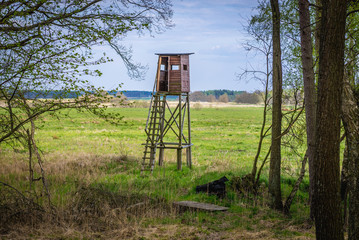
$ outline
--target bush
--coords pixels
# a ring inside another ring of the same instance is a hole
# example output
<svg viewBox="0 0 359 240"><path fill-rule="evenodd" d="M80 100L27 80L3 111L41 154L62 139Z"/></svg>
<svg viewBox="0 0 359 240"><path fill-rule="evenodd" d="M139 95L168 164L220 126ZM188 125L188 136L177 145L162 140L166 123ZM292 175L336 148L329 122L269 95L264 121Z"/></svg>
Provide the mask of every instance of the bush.
<svg viewBox="0 0 359 240"><path fill-rule="evenodd" d="M203 92L199 91L196 91L190 94L190 101L194 102L199 101L207 101L207 97Z"/></svg>
<svg viewBox="0 0 359 240"><path fill-rule="evenodd" d="M236 96L235 99L236 104L237 103L243 103L252 104L256 104L260 102L261 102L260 96L259 93L256 92L252 93L244 92Z"/></svg>
<svg viewBox="0 0 359 240"><path fill-rule="evenodd" d="M229 102L229 98L227 93L224 94L219 97L219 101L224 103L228 103Z"/></svg>
<svg viewBox="0 0 359 240"><path fill-rule="evenodd" d="M210 102L216 102L217 100L215 96L213 95L208 95L207 97L207 101Z"/></svg>
<svg viewBox="0 0 359 240"><path fill-rule="evenodd" d="M131 108L149 108L150 104L150 102L145 100L137 100L133 101L130 105Z"/></svg>
<svg viewBox="0 0 359 240"><path fill-rule="evenodd" d="M197 102L198 103L194 103L192 107L193 109L198 110L202 109L202 105L201 104Z"/></svg>

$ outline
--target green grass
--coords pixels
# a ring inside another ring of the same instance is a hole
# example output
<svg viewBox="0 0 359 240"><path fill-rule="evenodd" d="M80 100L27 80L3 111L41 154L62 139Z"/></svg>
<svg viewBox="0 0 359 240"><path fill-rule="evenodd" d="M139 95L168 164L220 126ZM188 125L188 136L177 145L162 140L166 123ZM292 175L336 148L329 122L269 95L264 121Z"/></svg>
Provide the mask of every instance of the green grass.
<svg viewBox="0 0 359 240"><path fill-rule="evenodd" d="M111 109L111 111L119 111L124 116L124 120L119 126L111 125L102 120L84 113L70 112L70 117L60 121L56 119L47 117L43 128L37 134L40 147L48 152L55 151L83 151L87 152L94 144L98 143L96 149L91 149L99 154L114 153L121 153L118 151L130 151L129 155L135 155L129 146L135 146L139 145L145 141L145 135L144 130L147 113L147 109L131 108L123 109ZM228 157L232 160L237 158L238 165L247 164L247 159L251 157L256 148L256 144L261 120L261 111L257 108L242 108L238 109L228 108L206 108L208 109L192 110L191 115L193 151L194 158L198 163L215 158L226 158Z"/></svg>
<svg viewBox="0 0 359 240"><path fill-rule="evenodd" d="M225 175L230 179L235 176L242 176L249 173L257 149L258 137L262 120L262 107L242 107L240 108L204 108L192 109L191 114L192 140L193 144L192 153L193 170L184 165L182 171L176 170L176 154L174 150L165 150L164 167L156 166L152 175L140 176L140 164L146 136L144 131L148 110L144 108L113 108L108 110L122 113L125 119L118 125L112 125L91 115L74 111L66 111L67 116L59 120L49 115L44 118L43 126L35 134L44 159L54 205L64 209L70 204L73 194L82 186L105 189L107 192L146 195L153 199L162 199L169 204L174 201L185 200L201 201L230 207L229 213L188 213L175 217L167 216L147 218L141 224L145 228L151 225L182 224L196 227L204 235L215 232L223 231L227 232L238 228L251 232L260 231L266 227L261 226L261 221L275 222L271 233L278 237L295 236L299 233L280 227L292 221L300 225L308 218L307 198L308 178L304 180L292 208L292 219L288 220L283 216L267 209L265 191L254 200L243 197L230 190L224 199L195 193L195 186L215 180ZM27 188L26 154L20 153L14 154L7 146L2 146L1 162L8 170L16 162L20 162L22 170L1 172L0 181L7 182L23 190ZM288 195L299 171L299 159L289 151L283 151L283 166L282 187L284 196ZM261 180L264 190L267 179L268 166L265 166ZM260 159L263 158L269 145L269 139L265 139Z"/></svg>

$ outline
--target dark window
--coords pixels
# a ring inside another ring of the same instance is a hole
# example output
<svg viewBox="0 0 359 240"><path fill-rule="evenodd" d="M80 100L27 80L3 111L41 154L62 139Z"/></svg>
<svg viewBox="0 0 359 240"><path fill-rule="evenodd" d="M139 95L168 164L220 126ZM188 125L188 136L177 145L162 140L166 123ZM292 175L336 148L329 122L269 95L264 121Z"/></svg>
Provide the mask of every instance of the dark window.
<svg viewBox="0 0 359 240"><path fill-rule="evenodd" d="M187 70L187 65L183 65L183 70L187 71L185 70Z"/></svg>
<svg viewBox="0 0 359 240"><path fill-rule="evenodd" d="M180 70L180 66L178 65L171 65L171 70Z"/></svg>

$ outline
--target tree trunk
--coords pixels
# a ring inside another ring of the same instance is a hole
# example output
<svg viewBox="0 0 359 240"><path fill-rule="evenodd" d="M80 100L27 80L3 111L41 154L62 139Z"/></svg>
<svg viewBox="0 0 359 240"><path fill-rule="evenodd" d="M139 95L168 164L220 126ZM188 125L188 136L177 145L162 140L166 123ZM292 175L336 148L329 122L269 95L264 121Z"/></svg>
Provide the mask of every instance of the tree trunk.
<svg viewBox="0 0 359 240"><path fill-rule="evenodd" d="M271 0L272 17L273 27L273 34L272 38L273 44L273 75L272 79L273 87L272 132L271 147L270 168L269 173L269 190L270 196L269 203L271 207L278 210L282 210L283 206L281 196L281 185L280 181L281 165L281 124L282 114L281 110L282 92L282 69L281 60L280 27L280 14L278 0Z"/></svg>
<svg viewBox="0 0 359 240"><path fill-rule="evenodd" d="M348 167L349 161L348 144L347 139L348 141L347 137L345 143L345 148L343 154L342 168L341 175L341 182L340 189L341 199L343 203L343 222L344 232L347 228L348 224L348 194L349 174L349 165ZM344 97L342 101L345 101Z"/></svg>
<svg viewBox="0 0 359 240"><path fill-rule="evenodd" d="M301 56L303 71L304 93L304 98L306 118L307 147L307 154L309 165L309 198L311 209L313 208L311 203L313 195L313 163L315 148L315 116L316 112L315 97L315 80L313 60L313 48L312 44L311 31L310 17L309 8L309 0L299 0L300 33L301 37Z"/></svg>
<svg viewBox="0 0 359 240"><path fill-rule="evenodd" d="M321 14L322 4L322 0L316 0L315 3L317 7L316 6L315 13L315 29L314 33L315 47L314 49L316 58L320 57L319 56L320 42L320 38L321 20ZM318 63L316 63L317 71L318 73Z"/></svg>
<svg viewBox="0 0 359 240"><path fill-rule="evenodd" d="M341 210L340 191L340 125L341 103L341 96L343 83L344 63L344 51L346 8L346 0L322 0L322 11L320 35L319 67L318 90L318 100L316 120L316 150L314 156L314 193L313 198L316 233L317 239L328 240L344 239Z"/></svg>
<svg viewBox="0 0 359 240"><path fill-rule="evenodd" d="M344 81L343 92L342 119L346 134L346 143L347 155L345 166L343 162L343 169L342 174L344 179L343 179L342 183L347 183L347 190L349 194L349 208L348 231L348 240L354 240L359 239L359 108L351 86L349 75ZM346 191L343 188L342 191Z"/></svg>

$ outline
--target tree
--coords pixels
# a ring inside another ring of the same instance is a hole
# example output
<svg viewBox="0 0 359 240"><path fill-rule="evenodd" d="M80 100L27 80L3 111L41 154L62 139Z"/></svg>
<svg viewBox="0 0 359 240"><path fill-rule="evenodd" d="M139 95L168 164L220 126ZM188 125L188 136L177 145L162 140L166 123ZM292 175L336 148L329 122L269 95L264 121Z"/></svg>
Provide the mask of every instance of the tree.
<svg viewBox="0 0 359 240"><path fill-rule="evenodd" d="M342 112L342 116L343 124L345 129L346 137L346 157L343 161L343 172L345 172L346 182L348 185L347 190L349 194L349 218L348 239L359 239L359 109L355 95L352 88L352 84L349 80L349 74L344 79Z"/></svg>
<svg viewBox="0 0 359 240"><path fill-rule="evenodd" d="M312 44L309 5L309 0L299 0L299 13L300 25L301 47L301 55L303 76L304 90L304 97L306 120L307 146L307 154L309 161L309 171L310 185L309 189L310 201L311 201L313 194L313 161L315 149L315 107L316 109L315 100L315 76L314 72ZM311 213L312 216L312 210Z"/></svg>
<svg viewBox="0 0 359 240"><path fill-rule="evenodd" d="M229 99L227 93L222 94L224 95L219 96L219 99L218 99L220 102L227 103L229 102Z"/></svg>
<svg viewBox="0 0 359 240"><path fill-rule="evenodd" d="M260 102L260 94L262 94L258 91L257 91L253 93L244 92L240 94L235 95L235 102L237 103L241 103L256 104Z"/></svg>
<svg viewBox="0 0 359 240"><path fill-rule="evenodd" d="M342 120L345 132L345 146L341 178L341 194L344 207L344 217L345 223L348 223L348 240L359 239L359 178L359 112L359 108L358 87L356 77L358 70L357 65L359 52L355 42L358 37L358 16L354 14L357 10L358 4L353 2L351 6L349 4L346 31L347 37L345 67L344 81L342 97ZM347 205L349 210L349 214L347 214Z"/></svg>
<svg viewBox="0 0 359 240"><path fill-rule="evenodd" d="M172 13L170 0L137 1L122 0L101 1L97 0L59 1L39 0L13 1L1 1L0 6L1 15L0 36L0 100L1 104L0 119L0 143L17 144L21 143L28 146L29 154L30 182L33 181L31 174L32 170L32 153L36 154L41 171L42 180L46 189L46 183L42 166L42 161L34 139L35 123L44 113L54 113L61 109L68 108L90 111L103 117L108 120L116 121L122 119L119 115L106 112L102 103L112 97L103 93L103 89L94 86L88 81L88 76L101 76L101 72L96 69L98 65L112 60L105 55L101 57L95 56L92 47L100 45L108 45L121 57L131 78L142 79L145 68L139 64L133 62L130 50L120 44L122 38L131 31L142 32L146 30L159 32L170 26Z"/></svg>
<svg viewBox="0 0 359 240"><path fill-rule="evenodd" d="M207 97L208 100L206 101L211 102L216 102L217 100L215 96L211 94L207 96Z"/></svg>
<svg viewBox="0 0 359 240"><path fill-rule="evenodd" d="M270 132L272 125L268 126L268 114L272 111L271 106L272 98L270 88L270 82L273 72L271 68L272 50L272 29L265 27L271 24L271 7L268 1L259 1L259 5L257 8L257 14L252 16L247 27L245 29L253 39L245 43L244 47L249 52L260 53L262 57L264 68L263 70L254 68L250 63L250 67L237 76L241 79L249 76L254 80L259 81L264 85L263 100L264 106L262 124L259 134L259 139L256 154L254 158L252 170L250 176L254 192L258 190L261 173L271 152L271 148L266 149L266 152L262 151L265 138L271 135ZM285 140L280 143L298 156L302 157L300 153L296 148L301 141L302 131L297 126L298 120L303 112L302 101L297 91L301 89L297 85L298 82L296 74L291 74L287 68L286 76L292 80L285 82L292 89L286 93L294 95L288 98L293 99L294 108L293 111L288 111L283 115L284 119L282 128L283 130L280 134L281 138ZM306 157L302 158L302 166L298 178L286 200L283 209L285 214L289 215L291 205L305 173ZM297 62L295 58L287 56L282 61L286 63L290 66L294 66ZM293 32L288 26L282 31L285 36ZM285 41L285 47L290 44L293 48L293 42ZM289 8L292 6L284 4L284 8ZM289 54L289 51L285 51L284 54ZM288 18L285 20L291 22Z"/></svg>
<svg viewBox="0 0 359 240"><path fill-rule="evenodd" d="M206 97L207 97L203 92L199 91L196 91L190 94L190 100L194 102L197 101L206 101Z"/></svg>
<svg viewBox="0 0 359 240"><path fill-rule="evenodd" d="M248 26L245 27L245 31L251 36L251 41L247 41L244 45L244 47L248 53L254 52L254 56L261 55L260 59L264 61L265 69L263 70L254 68L251 63L249 69L245 69L242 73L238 74L238 79L243 80L249 78L262 84L264 89L262 97L262 100L264 104L261 127L256 154L254 157L251 173L251 179L254 190L258 188L260 176L263 168L270 154L270 149L267 150L263 160L262 158L263 144L266 137L270 135L271 127L267 126L269 121L268 114L271 110L270 103L272 99L270 93L270 84L269 84L272 73L271 69L271 62L272 46L271 33L269 29L265 27L271 23L267 15L270 7L267 1L258 1L259 4L258 9L258 14L251 17L250 21L248 22ZM260 159L262 161L258 169ZM239 96L243 94L242 92Z"/></svg>
<svg viewBox="0 0 359 240"><path fill-rule="evenodd" d="M319 75L318 82L317 104L316 121L317 119L315 142L316 150L314 156L314 196L313 194L314 213L317 239L344 239L343 234L340 198L340 166L339 162L340 124L340 117L341 95L343 83L344 63L344 51L346 8L346 1L338 0L323 0L320 25Z"/></svg>
<svg viewBox="0 0 359 240"><path fill-rule="evenodd" d="M269 180L270 206L275 209L282 210L283 206L281 196L280 172L281 170L281 124L282 114L281 110L282 92L282 71L281 56L280 33L280 12L279 7L278 0L271 0L272 17L273 29L273 35L272 39L273 43L273 74L272 78L273 90L272 130L271 151L270 161Z"/></svg>
<svg viewBox="0 0 359 240"><path fill-rule="evenodd" d="M121 56L130 76L134 78L142 78L144 69L141 65L133 63L130 51L120 44L120 40L130 31L142 32L146 30L160 31L165 27L170 26L170 19L172 14L170 2L166 0L142 1L116 1L106 2L98 0L63 1L29 0L27 1L2 1L0 5L2 16L2 24L0 28L0 58L1 62L0 75L0 101L5 104L0 115L0 142L16 139L16 133L33 119L38 117L46 112L53 112L63 108L86 108L91 111L106 117L112 117L103 111L100 102L106 100L101 94L101 89L93 86L85 77L90 76L100 76L101 74L95 67L99 64L112 60L105 56L95 58L92 47L96 45L109 45ZM30 114L22 114L26 111Z"/></svg>

